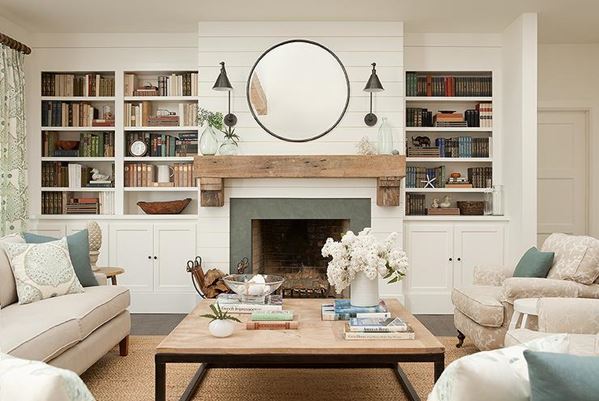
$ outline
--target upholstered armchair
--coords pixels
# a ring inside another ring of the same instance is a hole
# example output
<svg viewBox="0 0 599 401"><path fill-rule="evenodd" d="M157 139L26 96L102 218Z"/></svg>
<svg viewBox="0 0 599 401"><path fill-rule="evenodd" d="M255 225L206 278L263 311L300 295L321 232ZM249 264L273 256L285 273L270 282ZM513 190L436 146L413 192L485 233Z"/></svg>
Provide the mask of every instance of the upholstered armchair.
<svg viewBox="0 0 599 401"><path fill-rule="evenodd" d="M454 315L454 323L458 331L458 348L467 336L479 350L490 350L504 346L504 340L513 312L513 304L516 299L527 298L561 297L572 298L599 298L599 240L591 237L560 234L552 234L543 244L542 251L555 253L553 264L546 278L512 277L514 268L496 267L476 267L474 273L474 286L454 289L452 293L452 300L455 308ZM536 316L528 320L528 328L535 329L537 325Z"/></svg>

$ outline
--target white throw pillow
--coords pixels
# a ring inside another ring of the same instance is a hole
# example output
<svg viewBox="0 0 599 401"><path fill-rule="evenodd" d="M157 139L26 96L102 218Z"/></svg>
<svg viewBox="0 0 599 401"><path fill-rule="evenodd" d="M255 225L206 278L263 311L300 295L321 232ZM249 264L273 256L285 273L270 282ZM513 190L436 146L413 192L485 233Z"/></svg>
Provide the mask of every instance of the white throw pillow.
<svg viewBox="0 0 599 401"><path fill-rule="evenodd" d="M11 262L16 284L19 304L25 304L57 296L83 292L83 288L78 280L71 262L66 237L59 240L45 243L35 244L4 243L4 249Z"/></svg>
<svg viewBox="0 0 599 401"><path fill-rule="evenodd" d="M94 401L94 398L78 375L71 371L50 366L42 362L19 359L5 354L0 354L0 400L37 401Z"/></svg>
<svg viewBox="0 0 599 401"><path fill-rule="evenodd" d="M11 234L0 238L0 309L18 301L14 276L10 265L10 261L4 249L3 244L8 242L25 243L25 240L18 234Z"/></svg>
<svg viewBox="0 0 599 401"><path fill-rule="evenodd" d="M480 352L460 358L449 365L436 383L427 401L506 401L530 401L530 388L527 364L523 354L526 349L536 351L566 353L569 347L569 339L567 334L560 334L541 338L516 346L490 351Z"/></svg>

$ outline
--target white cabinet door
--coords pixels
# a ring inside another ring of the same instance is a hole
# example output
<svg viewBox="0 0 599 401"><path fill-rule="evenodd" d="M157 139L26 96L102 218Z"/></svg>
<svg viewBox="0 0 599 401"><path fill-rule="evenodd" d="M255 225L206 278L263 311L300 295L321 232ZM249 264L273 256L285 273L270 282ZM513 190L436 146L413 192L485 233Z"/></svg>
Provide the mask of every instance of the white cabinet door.
<svg viewBox="0 0 599 401"><path fill-rule="evenodd" d="M473 275L474 267L479 265L494 266L501 267L504 263L504 227L500 224L478 225L480 224L456 224L454 228L454 283L456 287L467 287L473 285Z"/></svg>
<svg viewBox="0 0 599 401"><path fill-rule="evenodd" d="M119 284L127 287L134 292L149 292L153 291L154 284L153 259L154 254L153 249L154 245L153 238L153 224L111 224L109 236L110 250L110 265L125 268L125 273L118 277Z"/></svg>
<svg viewBox="0 0 599 401"><path fill-rule="evenodd" d="M449 224L408 224L406 235L406 250L410 265L407 276L408 287L407 292L407 300L408 306L412 313L453 313L450 299L453 286L453 274L452 270L453 260L453 226Z"/></svg>
<svg viewBox="0 0 599 401"><path fill-rule="evenodd" d="M197 246L196 237L196 230L197 226L194 224L154 224L154 252L153 257L157 257L154 261L154 270L156 279L154 284L156 291L169 292L193 292L193 288L190 274L186 272L186 261L195 259Z"/></svg>

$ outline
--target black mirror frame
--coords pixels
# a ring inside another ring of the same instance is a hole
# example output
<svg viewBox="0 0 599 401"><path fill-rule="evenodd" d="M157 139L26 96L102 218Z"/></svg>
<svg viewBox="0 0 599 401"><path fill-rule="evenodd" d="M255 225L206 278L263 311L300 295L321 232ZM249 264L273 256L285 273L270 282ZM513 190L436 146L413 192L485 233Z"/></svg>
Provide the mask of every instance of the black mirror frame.
<svg viewBox="0 0 599 401"><path fill-rule="evenodd" d="M271 135L281 140L289 142L295 142L299 143L312 141L322 137L327 134L335 128L336 128L346 114L350 98L350 84L347 72L345 67L337 55L322 44L310 40L302 39L292 39L277 44L266 50L255 62L249 73L246 85L246 97L250 111L254 119L262 129ZM268 129L261 123L252 106L250 98L250 90L251 78L259 62L271 51L283 45L297 42L306 43L315 45L325 50L334 57L334 58L339 64L344 74L347 88L347 98L343 109L337 121L328 129L322 133L310 138L302 139L291 139L280 136Z"/></svg>

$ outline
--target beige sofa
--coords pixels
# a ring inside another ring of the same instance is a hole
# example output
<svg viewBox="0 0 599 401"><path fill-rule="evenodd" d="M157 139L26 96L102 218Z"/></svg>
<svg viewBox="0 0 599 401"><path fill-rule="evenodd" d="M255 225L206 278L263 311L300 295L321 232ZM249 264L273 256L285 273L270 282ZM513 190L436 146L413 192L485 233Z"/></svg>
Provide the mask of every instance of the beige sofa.
<svg viewBox="0 0 599 401"><path fill-rule="evenodd" d="M599 354L599 332L599 299L563 298L541 298L537 304L538 322L538 330L533 330L526 328L512 329L507 332L505 338L505 346L515 346L539 338L558 333L569 333L569 353L579 355L594 355Z"/></svg>
<svg viewBox="0 0 599 401"><path fill-rule="evenodd" d="M79 374L83 372L118 344L120 345L120 355L127 355L131 323L128 309L130 302L129 290L122 287L106 285L106 275L96 274L101 286L86 287L84 293L61 296L23 305L18 305L14 277L6 258L0 258L0 335L0 352L25 359L42 361L54 366L71 370Z"/></svg>
<svg viewBox="0 0 599 401"><path fill-rule="evenodd" d="M467 336L479 350L489 350L502 347L513 311L513 304L516 299L525 298L557 297L578 298L599 298L599 244L599 240L591 237L560 234L552 234L543 245L542 250L555 252L554 262L547 278L532 278L512 277L514 268L488 267L476 267L474 274L474 286L454 289L452 293L452 301L454 305L454 323L458 331L458 348ZM528 319L532 329L537 325L536 318Z"/></svg>

